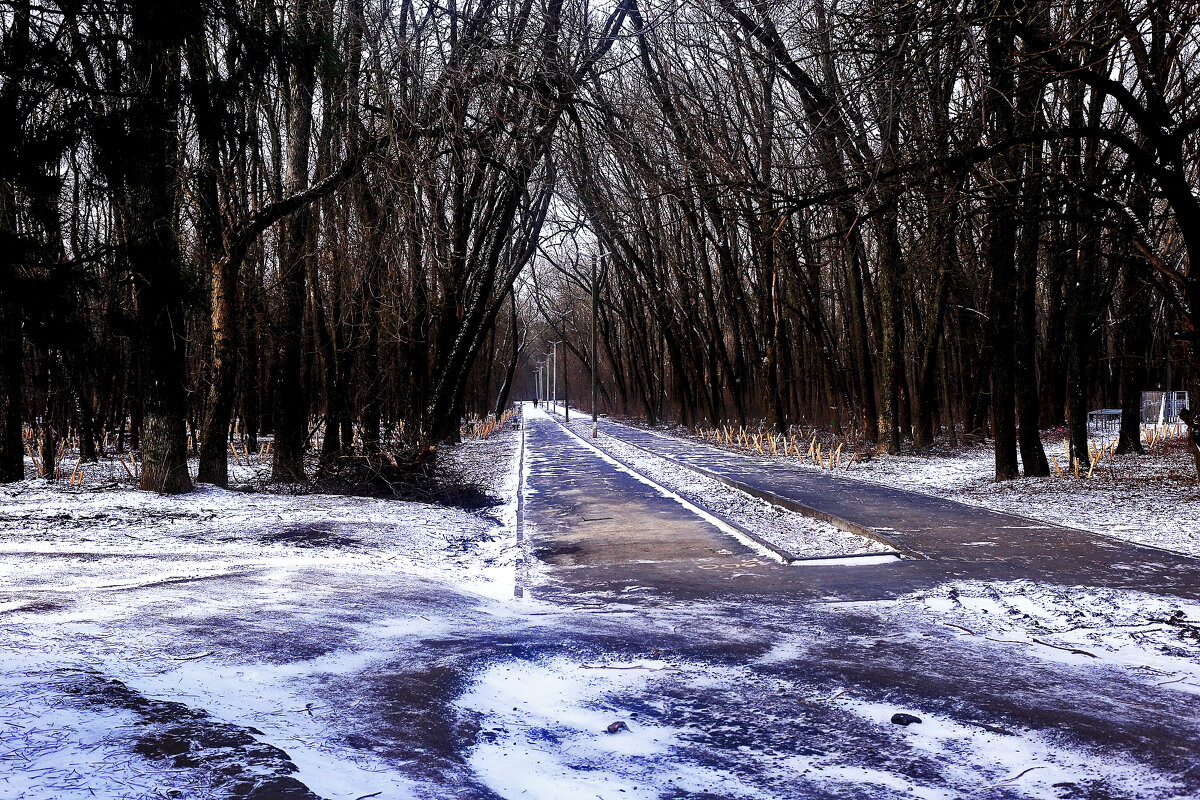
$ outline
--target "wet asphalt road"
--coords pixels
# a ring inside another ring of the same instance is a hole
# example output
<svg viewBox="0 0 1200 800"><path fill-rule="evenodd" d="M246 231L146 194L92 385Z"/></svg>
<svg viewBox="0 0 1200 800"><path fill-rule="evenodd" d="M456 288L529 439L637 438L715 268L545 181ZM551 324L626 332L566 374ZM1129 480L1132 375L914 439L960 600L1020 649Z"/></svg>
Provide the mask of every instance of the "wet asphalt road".
<svg viewBox="0 0 1200 800"><path fill-rule="evenodd" d="M863 530L916 557L934 561L936 572L944 577L981 578L997 580L1028 579L1096 587L1129 588L1187 598L1200 598L1200 559L1074 529L917 493L748 457L684 439L662 435L607 421L599 422L602 433L769 499L792 503L807 512L846 523L846 528Z"/></svg>

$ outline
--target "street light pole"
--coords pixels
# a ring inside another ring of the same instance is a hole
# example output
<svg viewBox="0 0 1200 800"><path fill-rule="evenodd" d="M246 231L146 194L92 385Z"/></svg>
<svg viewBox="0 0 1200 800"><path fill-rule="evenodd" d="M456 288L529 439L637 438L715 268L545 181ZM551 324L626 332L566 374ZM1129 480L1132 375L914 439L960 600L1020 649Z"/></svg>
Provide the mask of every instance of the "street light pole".
<svg viewBox="0 0 1200 800"><path fill-rule="evenodd" d="M593 252L591 262L591 295L592 313L591 336L591 399L593 428L592 429L592 438L597 438L598 423L597 406L597 333L598 322L597 303L597 281L598 255Z"/></svg>
<svg viewBox="0 0 1200 800"><path fill-rule="evenodd" d="M551 392L553 407L557 409L557 345L561 342L557 341L549 342L552 346L552 385Z"/></svg>
<svg viewBox="0 0 1200 800"><path fill-rule="evenodd" d="M592 438L598 438L598 416L597 401L598 379L597 340L598 318L598 263L600 258L606 258L612 255L611 251L598 254L592 253L592 272L591 291L592 313L591 350L592 369L591 374L592 404L592 419L593 423Z"/></svg>

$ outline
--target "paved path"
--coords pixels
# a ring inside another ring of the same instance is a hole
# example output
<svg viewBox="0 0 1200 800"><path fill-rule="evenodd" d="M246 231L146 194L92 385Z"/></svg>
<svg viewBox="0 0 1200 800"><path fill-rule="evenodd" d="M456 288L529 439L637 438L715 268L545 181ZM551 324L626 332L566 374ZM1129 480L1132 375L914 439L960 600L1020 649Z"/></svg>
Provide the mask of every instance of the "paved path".
<svg viewBox="0 0 1200 800"><path fill-rule="evenodd" d="M708 570L730 575L768 567L770 558L612 462L544 414L530 410L526 414L528 476L525 484L524 517L528 521L531 557L556 568L545 573L555 585L576 589L623 589L643 582L653 575L655 584L693 585L697 576Z"/></svg>
<svg viewBox="0 0 1200 800"><path fill-rule="evenodd" d="M1200 559L926 495L735 454L708 445L601 420L600 432L767 497L787 500L823 515L847 522L853 527L871 529L904 551L939 563L932 572L948 576L1005 579L1027 578L1100 587L1131 588L1189 598L1200 598Z"/></svg>

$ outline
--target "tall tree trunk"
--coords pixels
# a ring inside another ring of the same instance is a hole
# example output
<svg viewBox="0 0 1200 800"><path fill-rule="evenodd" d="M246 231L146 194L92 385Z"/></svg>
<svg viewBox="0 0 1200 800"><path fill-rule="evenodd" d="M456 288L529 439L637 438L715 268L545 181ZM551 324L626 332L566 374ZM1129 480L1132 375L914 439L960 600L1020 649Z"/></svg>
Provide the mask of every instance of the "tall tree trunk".
<svg viewBox="0 0 1200 800"><path fill-rule="evenodd" d="M24 463L21 410L22 392L22 340L20 319L16 309L10 304L0 299L0 483L19 481L24 478Z"/></svg>
<svg viewBox="0 0 1200 800"><path fill-rule="evenodd" d="M1019 150L1010 149L989 160L991 186L986 187L987 220L985 233L984 256L991 275L988 308L988 318L993 346L991 368L991 399L995 476L996 481L1010 480L1018 476L1015 405L1015 378L1014 327L1016 283L1015 266L1016 237L1013 222L1020 186ZM1002 21L994 23L996 29L989 33L987 48L991 76L990 85L995 97L989 113L990 135L994 141L1002 142L1011 138L1015 129L1015 116L1013 110L1014 82L1010 59L1013 49L1013 35Z"/></svg>
<svg viewBox="0 0 1200 800"><path fill-rule="evenodd" d="M313 211L306 206L282 221L280 236L279 281L281 300L278 318L279 357L274 415L275 435L272 475L276 481L299 482L305 479L304 452L307 441L308 397L303 377L304 313L308 259L312 259ZM315 73L312 53L304 52L296 57L291 70L288 123L286 194L294 194L307 188L309 181L309 154L313 126L312 113ZM306 49L312 46L312 0L294 0L291 4L291 33Z"/></svg>
<svg viewBox="0 0 1200 800"><path fill-rule="evenodd" d="M1019 446L1025 477L1042 477L1050 475L1050 471L1040 434L1041 410L1037 371L1037 310L1036 306L1037 270L1041 233L1040 216L1042 212L1040 145L1034 145L1026 166L1027 178L1024 184L1024 210L1017 255L1016 318L1014 334L1014 358Z"/></svg>
<svg viewBox="0 0 1200 800"><path fill-rule="evenodd" d="M228 454L226 438L232 416L238 366L237 327L238 275L242 258L230 258L224 252L218 182L220 178L218 112L208 80L207 56L203 37L197 35L188 43L187 54L199 141L199 167L196 175L200 253L207 262L210 274L210 321L212 345L208 392L200 434L199 464L197 481L224 487L228 485Z"/></svg>
<svg viewBox="0 0 1200 800"><path fill-rule="evenodd" d="M212 354L208 400L202 425L198 481L224 487L228 485L228 459L226 439L232 416L237 372L236 319L237 268L229 259L218 257L212 269L211 306Z"/></svg>
<svg viewBox="0 0 1200 800"><path fill-rule="evenodd" d="M905 393L900 386L904 381L900 346L902 319L898 286L901 256L896 231L896 208L891 205L881 212L884 217L881 227L878 288L880 308L881 345L880 364L880 428L879 448L881 452L895 454L900 452L899 406L901 395Z"/></svg>
<svg viewBox="0 0 1200 800"><path fill-rule="evenodd" d="M1040 234L1040 225L1036 217L1038 210L1026 215L1019 245L1017 273L1017 314L1014 334L1017 407L1018 417L1018 438L1025 477L1041 477L1049 475L1049 467L1040 434L1041 411L1036 358L1037 351L1036 308L1037 264ZM1035 172L1031 183L1040 181ZM1029 185L1027 191L1037 193L1036 189Z"/></svg>
<svg viewBox="0 0 1200 800"><path fill-rule="evenodd" d="M522 349L518 329L518 320L515 293L510 293L510 336L512 344L510 356L506 365L503 380L497 396L494 413L498 419L508 404L512 389L516 370Z"/></svg>
<svg viewBox="0 0 1200 800"><path fill-rule="evenodd" d="M919 371L917 381L917 421L914 427L914 447L926 448L932 445L934 439L933 420L937 405L937 370L939 349L948 297L949 274L950 268L948 251L952 243L938 245L939 255L939 274L933 296L934 306L926 321L927 327L921 346ZM945 241L946 232L940 241Z"/></svg>
<svg viewBox="0 0 1200 800"><path fill-rule="evenodd" d="M1141 396L1146 384L1148 355L1151 342L1151 312L1152 306L1151 287L1145 277L1147 266L1135 257L1129 256L1123 259L1120 310L1121 319L1119 376L1122 413L1116 453L1142 452L1141 434L1142 400Z"/></svg>
<svg viewBox="0 0 1200 800"><path fill-rule="evenodd" d="M139 334L142 409L140 431L142 457L141 490L181 494L193 488L188 470L185 422L187 407L186 384L186 333L184 313L185 288L177 230L178 168L177 115L180 91L180 28L195 24L181 7L146 4L134 6L133 45L129 48L128 63L131 78L128 132L123 153L126 196L117 202L124 214L125 244L133 279Z"/></svg>

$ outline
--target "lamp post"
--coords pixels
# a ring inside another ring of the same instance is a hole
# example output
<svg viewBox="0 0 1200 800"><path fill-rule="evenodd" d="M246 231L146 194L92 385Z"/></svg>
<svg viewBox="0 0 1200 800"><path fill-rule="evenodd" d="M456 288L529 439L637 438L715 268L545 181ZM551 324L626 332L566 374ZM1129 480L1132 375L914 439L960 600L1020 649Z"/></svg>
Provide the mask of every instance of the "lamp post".
<svg viewBox="0 0 1200 800"><path fill-rule="evenodd" d="M552 362L551 372L552 376L551 388L550 392L552 399L553 408L557 409L557 346L561 341L548 342L552 345L552 350L550 355Z"/></svg>
<svg viewBox="0 0 1200 800"><path fill-rule="evenodd" d="M591 300L592 308L591 353L591 397L593 426L592 431L592 438L598 438L598 422L597 399L598 389L597 366L597 345L598 311L597 301L598 289L598 263L600 258L605 258L611 255L611 251L601 254L593 253L591 260Z"/></svg>

